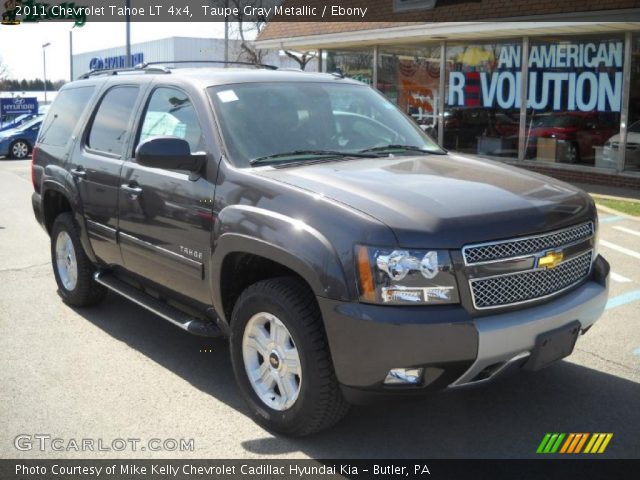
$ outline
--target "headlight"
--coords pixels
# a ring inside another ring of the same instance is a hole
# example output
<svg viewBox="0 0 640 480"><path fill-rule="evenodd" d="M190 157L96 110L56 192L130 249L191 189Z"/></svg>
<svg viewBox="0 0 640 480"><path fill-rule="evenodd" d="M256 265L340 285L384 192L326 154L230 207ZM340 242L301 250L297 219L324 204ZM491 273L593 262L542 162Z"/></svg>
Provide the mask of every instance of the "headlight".
<svg viewBox="0 0 640 480"><path fill-rule="evenodd" d="M357 245L356 250L360 300L368 303L425 305L426 304L450 304L459 302L458 292L449 252L445 250L410 250L369 247Z"/></svg>

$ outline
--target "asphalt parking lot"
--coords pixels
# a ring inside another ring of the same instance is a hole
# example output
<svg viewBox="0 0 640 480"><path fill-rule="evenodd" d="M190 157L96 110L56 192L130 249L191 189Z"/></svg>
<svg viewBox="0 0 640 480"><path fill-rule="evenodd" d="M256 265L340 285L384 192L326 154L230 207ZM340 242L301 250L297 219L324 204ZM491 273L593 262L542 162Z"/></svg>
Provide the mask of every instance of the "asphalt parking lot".
<svg viewBox="0 0 640 480"><path fill-rule="evenodd" d="M149 457L191 458L449 458L456 457L501 458L536 457L535 450L546 432L612 432L613 438L602 458L640 458L640 250L640 221L608 213L601 213L600 252L612 263L610 302L602 319L579 341L572 357L538 373L523 373L484 388L443 393L407 403L354 408L345 420L334 429L306 439L288 439L267 433L244 415L246 410L234 383L226 342L190 336L135 305L112 294L100 308L73 311L59 300L49 261L49 240L32 215L29 161L0 160L0 386L0 457L5 458L85 458ZM42 434L64 439L103 439L107 445L116 438L194 439L195 450L187 452L169 451L104 452L16 450L13 439L20 434Z"/></svg>

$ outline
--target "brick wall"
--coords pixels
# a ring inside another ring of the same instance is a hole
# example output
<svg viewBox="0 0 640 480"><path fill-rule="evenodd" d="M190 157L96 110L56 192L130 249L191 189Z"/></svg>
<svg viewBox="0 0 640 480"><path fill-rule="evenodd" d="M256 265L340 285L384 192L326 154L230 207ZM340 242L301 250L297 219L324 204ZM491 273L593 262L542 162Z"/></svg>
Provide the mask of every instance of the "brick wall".
<svg viewBox="0 0 640 480"><path fill-rule="evenodd" d="M275 16L260 35L258 40L304 36L402 26L414 23L468 21L474 21L533 15L541 15L635 8L640 7L640 0L473 0L439 0L434 10L429 10L393 13L393 0L343 0L334 3L347 7L369 8L363 21L341 22L337 21L307 22L279 22ZM283 7L293 7L307 5L332 5L331 1L284 0Z"/></svg>
<svg viewBox="0 0 640 480"><path fill-rule="evenodd" d="M581 183L626 188L631 188L640 191L640 177L619 175L585 171L579 171L534 165L512 164L512 165L546 175L565 181L572 183Z"/></svg>

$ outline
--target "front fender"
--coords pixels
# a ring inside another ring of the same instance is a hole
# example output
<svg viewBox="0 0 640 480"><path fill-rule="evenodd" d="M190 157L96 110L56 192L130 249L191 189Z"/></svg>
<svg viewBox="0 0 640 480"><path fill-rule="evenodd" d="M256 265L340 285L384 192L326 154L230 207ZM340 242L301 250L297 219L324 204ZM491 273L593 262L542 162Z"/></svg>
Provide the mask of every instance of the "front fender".
<svg viewBox="0 0 640 480"><path fill-rule="evenodd" d="M224 281L221 276L223 262L228 253L243 252L257 255L281 264L294 271L307 281L316 296L347 301L353 293L349 287L338 253L333 246L321 232L299 220L271 211L247 205L234 205L220 211L214 232L214 245L211 264L211 285L214 307L217 312L223 312L220 283Z"/></svg>

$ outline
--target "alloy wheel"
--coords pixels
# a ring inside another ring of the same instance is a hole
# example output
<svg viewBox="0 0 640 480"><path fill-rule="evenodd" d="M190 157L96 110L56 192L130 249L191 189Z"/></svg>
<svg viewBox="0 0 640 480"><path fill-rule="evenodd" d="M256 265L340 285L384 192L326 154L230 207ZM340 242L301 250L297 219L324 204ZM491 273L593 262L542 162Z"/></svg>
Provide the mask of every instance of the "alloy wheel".
<svg viewBox="0 0 640 480"><path fill-rule="evenodd" d="M18 141L13 144L11 150L12 156L17 159L23 159L27 157L29 151L29 147L26 143L22 141Z"/></svg>
<svg viewBox="0 0 640 480"><path fill-rule="evenodd" d="M67 291L71 291L75 289L78 277L78 267L76 255L73 243L71 238L67 232L63 230L58 235L55 246L56 264L59 277L64 287Z"/></svg>
<svg viewBox="0 0 640 480"><path fill-rule="evenodd" d="M298 398L302 380L302 372L300 359L298 351L289 331L280 319L272 314L265 312L261 312L252 316L245 327L242 344L242 351L245 369L252 388L263 403L275 410L282 411L291 408Z"/></svg>

